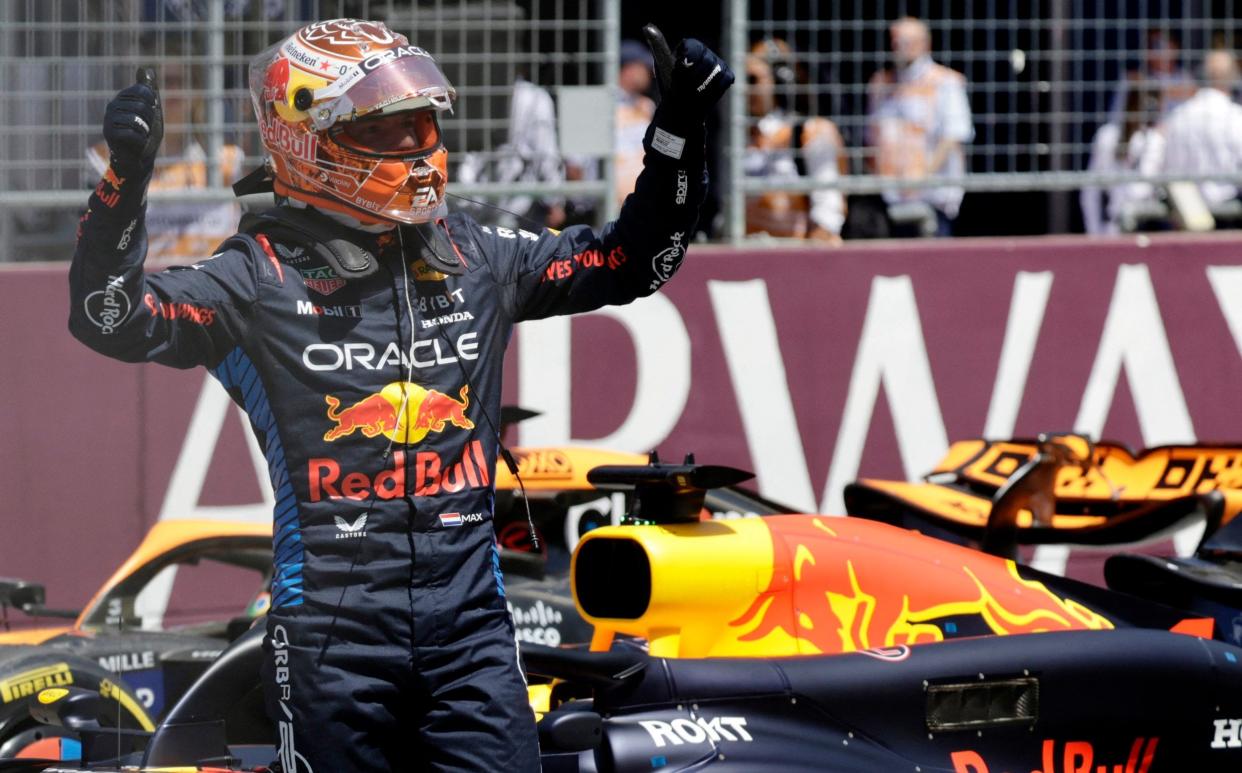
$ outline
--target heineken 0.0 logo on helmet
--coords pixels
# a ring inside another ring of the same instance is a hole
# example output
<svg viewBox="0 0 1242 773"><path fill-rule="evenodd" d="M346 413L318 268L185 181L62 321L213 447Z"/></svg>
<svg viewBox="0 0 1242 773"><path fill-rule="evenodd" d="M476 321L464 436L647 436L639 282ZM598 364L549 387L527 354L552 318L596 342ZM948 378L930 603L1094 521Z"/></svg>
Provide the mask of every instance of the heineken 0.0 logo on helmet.
<svg viewBox="0 0 1242 773"><path fill-rule="evenodd" d="M379 22L339 19L311 24L255 57L250 64L250 88L264 147L270 156L276 192L323 209L344 213L365 223L420 223L432 219L442 205L447 178L447 151L442 144L438 113L451 109L456 93L429 54Z"/></svg>

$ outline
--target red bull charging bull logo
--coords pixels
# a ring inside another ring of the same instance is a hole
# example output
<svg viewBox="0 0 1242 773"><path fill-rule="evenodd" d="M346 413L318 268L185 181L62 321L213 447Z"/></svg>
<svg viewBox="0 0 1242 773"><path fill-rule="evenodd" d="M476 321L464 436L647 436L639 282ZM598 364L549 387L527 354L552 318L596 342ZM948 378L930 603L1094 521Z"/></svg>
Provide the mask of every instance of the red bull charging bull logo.
<svg viewBox="0 0 1242 773"><path fill-rule="evenodd" d="M812 518L764 519L772 537L774 573L769 583L743 614L729 624L739 629L738 641L757 641L773 637L801 642L803 652L839 653L940 641L945 638L947 621L977 619L988 632L999 635L1063 630L1112 628L1110 621L1070 599L1060 598L1041 583L1020 577L1014 562L964 549L946 549L944 557L933 566L915 558L922 547L914 533L884 531L882 542L865 534L881 525L852 519ZM894 563L893 555L909 555L912 560Z"/></svg>
<svg viewBox="0 0 1242 773"><path fill-rule="evenodd" d="M264 81L264 87L262 93L263 100L267 102L283 103L287 102L287 88L289 80L289 59L280 56L267 70Z"/></svg>
<svg viewBox="0 0 1242 773"><path fill-rule="evenodd" d="M110 165L104 170L103 179L109 183L115 190L120 190L124 182L124 178L120 178L114 171Z"/></svg>
<svg viewBox="0 0 1242 773"><path fill-rule="evenodd" d="M121 187L126 179L118 177L110 165L105 171L95 190L96 194L102 203L109 208L114 208L119 201Z"/></svg>
<svg viewBox="0 0 1242 773"><path fill-rule="evenodd" d="M463 429L473 429L476 425L465 415L469 405L469 384L460 389L458 398L408 382L391 382L382 389L343 409L337 396L326 395L327 417L335 424L323 436L325 441L331 442L358 431L368 438L375 438L381 435L397 443L414 444L422 440L431 432L442 432L450 425ZM404 403L404 416L400 415Z"/></svg>

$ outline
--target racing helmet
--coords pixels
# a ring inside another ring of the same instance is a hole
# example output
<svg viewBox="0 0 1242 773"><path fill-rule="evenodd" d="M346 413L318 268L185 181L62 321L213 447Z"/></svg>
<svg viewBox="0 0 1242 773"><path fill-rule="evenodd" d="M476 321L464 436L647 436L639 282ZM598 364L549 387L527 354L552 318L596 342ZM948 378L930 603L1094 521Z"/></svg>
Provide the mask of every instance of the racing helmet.
<svg viewBox="0 0 1242 773"><path fill-rule="evenodd" d="M429 53L379 22L337 19L310 24L252 59L249 70L250 90L264 148L269 155L275 192L320 208L346 214L366 224L390 222L410 224L430 221L441 207L447 180L447 151L442 143L438 113L451 109L456 93Z"/></svg>

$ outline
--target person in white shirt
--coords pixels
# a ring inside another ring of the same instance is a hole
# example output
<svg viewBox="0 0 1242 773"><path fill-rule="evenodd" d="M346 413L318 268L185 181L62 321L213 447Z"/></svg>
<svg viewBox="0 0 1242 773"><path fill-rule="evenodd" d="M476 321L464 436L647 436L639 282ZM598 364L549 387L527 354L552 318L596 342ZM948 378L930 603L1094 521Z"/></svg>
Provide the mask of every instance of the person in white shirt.
<svg viewBox="0 0 1242 773"><path fill-rule="evenodd" d="M1133 86L1144 85L1156 91L1159 104L1159 114L1161 119L1193 95L1197 89L1195 77L1181 65L1182 50L1178 36L1170 30L1152 29L1147 32L1143 52L1143 60L1140 67L1129 71L1119 84L1111 102L1109 120L1120 121L1126 108L1129 90Z"/></svg>
<svg viewBox="0 0 1242 773"><path fill-rule="evenodd" d="M1239 173L1242 169L1242 107L1232 100L1231 93L1238 80L1238 65L1232 52L1216 49L1206 55L1203 66L1204 84L1192 97L1169 114L1163 125L1165 146L1162 163L1158 167L1163 173L1192 177L1199 175ZM1199 182L1198 188L1207 206L1213 210L1238 197L1238 189L1233 183L1214 181Z"/></svg>
<svg viewBox="0 0 1242 773"><path fill-rule="evenodd" d="M506 138L490 162L484 153L467 153L457 171L457 180L467 183L488 182L560 183L565 179L564 167L560 152L555 101L548 90L534 83L523 74L518 74L513 85ZM499 216L494 212L490 215L499 224L508 227L526 226L530 221L554 228L561 227L565 221L565 202L561 197L543 198L523 194L508 197L497 202Z"/></svg>
<svg viewBox="0 0 1242 773"><path fill-rule="evenodd" d="M904 17L891 24L890 35L895 71L878 70L868 85L870 104L868 130L869 143L874 150L873 163L876 174L908 179L935 177L962 177L966 170L963 146L975 137L964 75L931 60L931 35L925 23L914 17ZM923 201L934 207L937 219L936 235L950 235L952 221L957 217L964 191L955 185L941 187L885 191L884 199L891 206L900 202Z"/></svg>
<svg viewBox="0 0 1242 773"><path fill-rule="evenodd" d="M1100 126L1093 139L1088 171L1101 174L1118 173L1127 171L1150 175L1159 172L1164 153L1164 136L1157 126L1161 112L1161 94L1155 85L1135 82L1127 86L1125 108L1114 118ZM1138 180L1107 186L1086 186L1079 192L1085 232L1091 235L1115 235L1137 226L1143 210L1152 210L1157 201L1157 187L1148 182Z"/></svg>
<svg viewBox="0 0 1242 773"><path fill-rule="evenodd" d="M626 39L621 42L614 122L614 178L616 202L619 207L634 189L634 184L643 168L644 147L643 138L655 110L655 102L647 95L654 79L654 58L646 46L636 40Z"/></svg>

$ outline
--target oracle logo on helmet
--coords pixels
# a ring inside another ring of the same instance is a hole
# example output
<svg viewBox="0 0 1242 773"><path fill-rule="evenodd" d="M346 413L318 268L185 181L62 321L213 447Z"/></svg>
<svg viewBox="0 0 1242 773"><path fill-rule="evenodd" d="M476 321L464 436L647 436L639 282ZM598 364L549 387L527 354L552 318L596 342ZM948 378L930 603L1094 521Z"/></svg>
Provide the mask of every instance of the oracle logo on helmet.
<svg viewBox="0 0 1242 773"><path fill-rule="evenodd" d="M365 73L370 72L387 63L409 56L419 56L432 58L430 54L420 47L410 45L387 49L369 57L359 63L360 69Z"/></svg>

